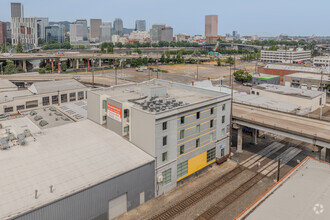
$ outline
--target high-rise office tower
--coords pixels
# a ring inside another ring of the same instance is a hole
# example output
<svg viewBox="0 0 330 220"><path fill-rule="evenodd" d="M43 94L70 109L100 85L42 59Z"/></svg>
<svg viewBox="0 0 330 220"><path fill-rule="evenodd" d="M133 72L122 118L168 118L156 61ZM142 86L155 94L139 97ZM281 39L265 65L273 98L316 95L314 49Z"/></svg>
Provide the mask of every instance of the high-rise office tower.
<svg viewBox="0 0 330 220"><path fill-rule="evenodd" d="M6 22L1 22L0 20L0 44L5 44L7 39L7 26Z"/></svg>
<svg viewBox="0 0 330 220"><path fill-rule="evenodd" d="M169 42L173 41L173 28L171 27L164 27L163 29L162 27L161 34L161 41L165 41Z"/></svg>
<svg viewBox="0 0 330 220"><path fill-rule="evenodd" d="M49 25L48 18L37 18L37 34L38 38L45 39L45 27Z"/></svg>
<svg viewBox="0 0 330 220"><path fill-rule="evenodd" d="M136 20L135 25L135 30L138 31L146 31L146 21L144 20Z"/></svg>
<svg viewBox="0 0 330 220"><path fill-rule="evenodd" d="M85 19L79 19L77 20L76 20L75 24L82 24L83 37L83 41L87 41L88 39L87 32L88 34L87 25L87 20Z"/></svg>
<svg viewBox="0 0 330 220"><path fill-rule="evenodd" d="M112 23L110 22L104 22L100 27L100 41L103 42L109 42L111 41L112 31Z"/></svg>
<svg viewBox="0 0 330 220"><path fill-rule="evenodd" d="M205 18L205 36L213 36L218 35L218 15L206 15Z"/></svg>
<svg viewBox="0 0 330 220"><path fill-rule="evenodd" d="M155 24L151 26L153 27L152 28L150 32L151 32L151 38L152 42L157 42L161 40L161 32L164 27L165 29L165 24Z"/></svg>
<svg viewBox="0 0 330 220"><path fill-rule="evenodd" d="M45 27L45 39L47 43L51 41L56 41L62 43L64 43L64 33L65 29L64 25L51 25L53 26L49 26Z"/></svg>
<svg viewBox="0 0 330 220"><path fill-rule="evenodd" d="M99 42L100 40L100 27L102 24L102 19L90 19L90 41Z"/></svg>
<svg viewBox="0 0 330 220"><path fill-rule="evenodd" d="M116 35L122 36L123 34L123 23L122 19L118 18L117 17L114 21L113 26L113 30L114 28L113 34Z"/></svg>
<svg viewBox="0 0 330 220"><path fill-rule="evenodd" d="M12 2L11 5L11 17L24 17L24 8L23 4L14 2Z"/></svg>

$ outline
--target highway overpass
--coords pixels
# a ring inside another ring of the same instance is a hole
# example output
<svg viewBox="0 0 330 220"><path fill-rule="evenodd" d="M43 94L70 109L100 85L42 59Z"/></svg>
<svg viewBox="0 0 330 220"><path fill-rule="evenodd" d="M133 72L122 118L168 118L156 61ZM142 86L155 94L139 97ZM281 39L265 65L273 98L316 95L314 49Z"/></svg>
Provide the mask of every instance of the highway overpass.
<svg viewBox="0 0 330 220"><path fill-rule="evenodd" d="M256 130L260 130L309 143L313 144L326 157L329 162L330 156L330 123L325 121L303 117L275 111L237 103L233 103L233 123L238 129L237 151L242 152L242 127L244 126L252 128Z"/></svg>

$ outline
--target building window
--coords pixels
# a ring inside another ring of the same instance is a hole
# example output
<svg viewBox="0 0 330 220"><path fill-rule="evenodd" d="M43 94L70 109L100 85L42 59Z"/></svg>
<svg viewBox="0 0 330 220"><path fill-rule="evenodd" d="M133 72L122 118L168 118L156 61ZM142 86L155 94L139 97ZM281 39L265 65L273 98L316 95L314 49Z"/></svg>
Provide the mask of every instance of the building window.
<svg viewBox="0 0 330 220"><path fill-rule="evenodd" d="M211 143L214 139L214 133L212 131L210 134L210 141Z"/></svg>
<svg viewBox="0 0 330 220"><path fill-rule="evenodd" d="M167 145L167 136L164 136L163 139L163 146Z"/></svg>
<svg viewBox="0 0 330 220"><path fill-rule="evenodd" d="M162 125L162 129L165 130L167 129L167 122L163 122Z"/></svg>
<svg viewBox="0 0 330 220"><path fill-rule="evenodd" d="M16 106L17 111L25 109L25 106L23 105L18 105L20 106Z"/></svg>
<svg viewBox="0 0 330 220"><path fill-rule="evenodd" d="M216 152L216 148L213 148L207 151L207 163L208 163L215 159Z"/></svg>
<svg viewBox="0 0 330 220"><path fill-rule="evenodd" d="M33 100L35 101L30 101L26 102L26 108L28 109L29 108L33 108L38 107L38 100Z"/></svg>
<svg viewBox="0 0 330 220"><path fill-rule="evenodd" d="M103 121L106 121L107 120L107 116L105 116L107 115L103 116Z"/></svg>
<svg viewBox="0 0 330 220"><path fill-rule="evenodd" d="M196 148L200 147L200 138L199 138L197 139L196 140Z"/></svg>
<svg viewBox="0 0 330 220"><path fill-rule="evenodd" d="M188 161L184 161L186 162L179 163L177 166L177 178L180 178L188 174Z"/></svg>
<svg viewBox="0 0 330 220"><path fill-rule="evenodd" d="M67 98L67 94L61 94L61 103L66 103L68 99Z"/></svg>
<svg viewBox="0 0 330 220"><path fill-rule="evenodd" d="M180 133L180 139L183 139L184 137L184 130L181 130Z"/></svg>
<svg viewBox="0 0 330 220"><path fill-rule="evenodd" d="M162 172L163 180L162 185L165 185L171 182L171 168Z"/></svg>
<svg viewBox="0 0 330 220"><path fill-rule="evenodd" d="M196 115L196 119L200 119L200 112L197 112Z"/></svg>
<svg viewBox="0 0 330 220"><path fill-rule="evenodd" d="M224 155L224 148L222 148L221 151L221 157L225 156Z"/></svg>
<svg viewBox="0 0 330 220"><path fill-rule="evenodd" d="M259 92L257 92L257 95L259 95Z"/></svg>
<svg viewBox="0 0 330 220"><path fill-rule="evenodd" d="M250 92L254 95L255 93L255 91Z"/></svg>
<svg viewBox="0 0 330 220"><path fill-rule="evenodd" d="M181 145L180 148L180 155L182 155L183 154L185 149L184 145Z"/></svg>
<svg viewBox="0 0 330 220"><path fill-rule="evenodd" d="M128 118L129 116L129 109L124 109L124 118Z"/></svg>
<svg viewBox="0 0 330 220"><path fill-rule="evenodd" d="M76 93L70 93L70 103L72 101L76 101Z"/></svg>
<svg viewBox="0 0 330 220"><path fill-rule="evenodd" d="M185 116L182 116L180 119L180 124L184 124L185 122Z"/></svg>
<svg viewBox="0 0 330 220"><path fill-rule="evenodd" d="M50 104L49 100L50 102L48 95L47 97L43 97L42 100L43 106L49 105Z"/></svg>
<svg viewBox="0 0 330 220"><path fill-rule="evenodd" d="M6 107L8 108L4 108L4 112L6 113L13 112L13 107Z"/></svg>
<svg viewBox="0 0 330 220"><path fill-rule="evenodd" d="M58 95L54 95L56 96L52 96L52 104L58 104Z"/></svg>
<svg viewBox="0 0 330 220"><path fill-rule="evenodd" d="M225 136L225 128L222 128L221 131L222 136Z"/></svg>
<svg viewBox="0 0 330 220"><path fill-rule="evenodd" d="M213 128L214 120L212 120L214 119L210 120L210 128Z"/></svg>
<svg viewBox="0 0 330 220"><path fill-rule="evenodd" d="M85 92L81 91L79 92L78 93L78 100L80 100L84 99L84 93Z"/></svg>
<svg viewBox="0 0 330 220"><path fill-rule="evenodd" d="M102 103L102 108L105 109L107 108L107 100L103 100Z"/></svg>
<svg viewBox="0 0 330 220"><path fill-rule="evenodd" d="M200 124L199 124L197 125L196 126L196 133L200 133Z"/></svg>
<svg viewBox="0 0 330 220"><path fill-rule="evenodd" d="M124 133L128 133L129 131L129 126L125 126L124 129Z"/></svg>
<svg viewBox="0 0 330 220"><path fill-rule="evenodd" d="M166 162L167 160L167 152L163 152L165 153L162 153L162 162Z"/></svg>
<svg viewBox="0 0 330 220"><path fill-rule="evenodd" d="M222 104L222 111L225 111L226 107L226 104Z"/></svg>
<svg viewBox="0 0 330 220"><path fill-rule="evenodd" d="M212 108L211 107L210 112L211 115L214 114L214 108Z"/></svg>
<svg viewBox="0 0 330 220"><path fill-rule="evenodd" d="M223 115L222 118L222 124L226 123L225 122L225 115Z"/></svg>

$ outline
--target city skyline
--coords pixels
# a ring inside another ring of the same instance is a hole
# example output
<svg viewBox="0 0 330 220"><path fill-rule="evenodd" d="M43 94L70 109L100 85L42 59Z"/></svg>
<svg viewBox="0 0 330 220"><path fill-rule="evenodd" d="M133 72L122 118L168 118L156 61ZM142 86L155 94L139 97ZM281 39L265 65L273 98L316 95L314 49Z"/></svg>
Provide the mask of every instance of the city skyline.
<svg viewBox="0 0 330 220"><path fill-rule="evenodd" d="M208 0L206 4L199 4L198 7L192 4L188 7L188 1L175 2L171 0L167 4L160 7L158 2L149 0L139 1L128 0L127 5L131 6L124 9L120 2L97 0L92 4L85 0L79 1L75 0L69 1L60 0L55 2L43 2L36 0L23 0L18 2L24 3L25 17L48 17L50 21L68 21L73 22L77 19L85 19L98 18L104 21L113 22L115 18L121 18L125 28L135 28L135 20L146 20L148 32L153 24L166 24L173 27L175 34L182 33L186 33L190 35L204 35L204 16L210 14L215 14L219 16L219 22L218 29L221 36L236 30L243 35L277 36L283 33L290 35L310 36L312 35L325 36L330 35L330 30L324 29L319 21L324 20L327 15L326 10L326 6L330 4L324 0L319 1L324 7L317 7L321 4L306 6L307 0L298 1L294 0L289 2L282 0L277 1L276 5L270 7L268 3L260 0L256 0L247 2L239 0L234 3L226 2L222 1ZM0 9L0 21L10 21L10 0L4 0ZM183 8L190 8L184 12ZM50 8L55 10L46 10Z"/></svg>

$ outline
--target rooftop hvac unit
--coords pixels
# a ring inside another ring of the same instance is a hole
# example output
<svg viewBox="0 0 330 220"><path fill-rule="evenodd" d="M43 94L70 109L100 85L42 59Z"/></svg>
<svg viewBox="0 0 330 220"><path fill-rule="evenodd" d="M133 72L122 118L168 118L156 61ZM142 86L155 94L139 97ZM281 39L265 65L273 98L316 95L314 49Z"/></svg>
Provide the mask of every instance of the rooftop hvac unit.
<svg viewBox="0 0 330 220"><path fill-rule="evenodd" d="M163 180L163 176L161 175L160 174L157 178L157 183L161 183Z"/></svg>
<svg viewBox="0 0 330 220"><path fill-rule="evenodd" d="M15 135L13 133L9 133L9 136L8 134L7 140L11 141L15 140Z"/></svg>
<svg viewBox="0 0 330 220"><path fill-rule="evenodd" d="M0 138L0 148L3 150L11 148L10 147L8 143L8 140L5 136L4 138Z"/></svg>
<svg viewBox="0 0 330 220"><path fill-rule="evenodd" d="M31 135L31 131L29 129L25 129L24 132L25 137L30 137Z"/></svg>
<svg viewBox="0 0 330 220"><path fill-rule="evenodd" d="M10 132L10 128L6 128L6 133L9 134Z"/></svg>
<svg viewBox="0 0 330 220"><path fill-rule="evenodd" d="M17 138L18 140L20 145L25 145L26 141L25 143L25 134L23 133L19 134L18 133Z"/></svg>

